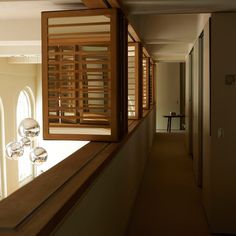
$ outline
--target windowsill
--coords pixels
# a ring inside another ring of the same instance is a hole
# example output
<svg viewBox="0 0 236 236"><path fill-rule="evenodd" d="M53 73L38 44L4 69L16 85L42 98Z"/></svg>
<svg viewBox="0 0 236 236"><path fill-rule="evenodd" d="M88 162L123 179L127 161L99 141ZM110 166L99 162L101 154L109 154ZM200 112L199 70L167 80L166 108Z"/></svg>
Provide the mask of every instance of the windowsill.
<svg viewBox="0 0 236 236"><path fill-rule="evenodd" d="M151 110L145 111L143 119L139 120L133 120L129 122L129 131L125 138L120 142L115 143L103 142L90 142L61 162L52 168L18 190L11 195L0 202L0 234L4 235L5 231L7 235L15 233L20 233L24 235L37 235L39 232L46 236L66 214L99 174L131 136L132 134L147 116L150 114Z"/></svg>
<svg viewBox="0 0 236 236"><path fill-rule="evenodd" d="M23 179L19 181L19 186L22 187L28 183L33 180L33 175L29 175L31 176L28 176Z"/></svg>

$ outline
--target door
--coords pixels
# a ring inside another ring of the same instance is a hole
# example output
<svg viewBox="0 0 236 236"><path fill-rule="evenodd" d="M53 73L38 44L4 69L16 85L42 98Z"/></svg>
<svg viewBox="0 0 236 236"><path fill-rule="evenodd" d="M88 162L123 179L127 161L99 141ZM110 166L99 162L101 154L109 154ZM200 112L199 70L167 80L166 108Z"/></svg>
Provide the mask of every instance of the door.
<svg viewBox="0 0 236 236"><path fill-rule="evenodd" d="M199 155L198 176L199 176L198 180L198 184L201 188L202 184L202 180L203 166L203 88L203 72L204 62L203 58L204 46L204 36L203 31L199 38L199 92L199 102L198 100L199 108L198 106L199 114L199 148Z"/></svg>

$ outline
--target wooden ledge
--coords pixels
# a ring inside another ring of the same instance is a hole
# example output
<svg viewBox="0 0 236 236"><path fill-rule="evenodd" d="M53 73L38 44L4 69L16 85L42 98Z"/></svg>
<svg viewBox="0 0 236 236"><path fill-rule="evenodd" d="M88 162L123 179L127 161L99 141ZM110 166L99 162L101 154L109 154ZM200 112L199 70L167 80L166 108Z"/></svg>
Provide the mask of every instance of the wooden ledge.
<svg viewBox="0 0 236 236"><path fill-rule="evenodd" d="M104 168L127 141L146 117L150 114L151 110L144 112L144 117L140 120L133 120L129 122L129 131L125 138L120 142L115 143L101 142L91 142L86 145L61 162L12 194L0 202L0 236L11 235L47 235L51 232L78 200L90 185Z"/></svg>

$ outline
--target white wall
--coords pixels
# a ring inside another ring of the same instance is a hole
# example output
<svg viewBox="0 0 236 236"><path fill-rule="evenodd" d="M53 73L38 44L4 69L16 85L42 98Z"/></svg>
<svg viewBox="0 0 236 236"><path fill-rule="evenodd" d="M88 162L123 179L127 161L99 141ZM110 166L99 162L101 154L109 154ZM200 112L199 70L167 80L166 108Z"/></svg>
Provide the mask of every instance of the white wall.
<svg viewBox="0 0 236 236"><path fill-rule="evenodd" d="M203 201L211 233L226 234L236 234L236 226L235 222L236 216L236 190L235 186L236 174L236 158L235 160L236 147L235 143L236 137L235 133L236 127L235 121L236 117L235 106L236 108L236 89L235 84L231 85L225 85L225 75L234 75L236 80L235 51L236 53L236 35L233 22L236 22L236 13L214 13L211 18L210 25L208 22L204 28L204 68L203 91L203 189ZM197 148L199 139L198 126L199 115L198 106L199 99L198 98L198 72L194 70L193 86L194 90L193 97L193 137L194 170L197 175L199 164L197 158L199 154ZM194 64L198 69L198 42L195 43ZM223 130L220 136L219 130Z"/></svg>
<svg viewBox="0 0 236 236"><path fill-rule="evenodd" d="M210 222L211 231L215 233L227 233L236 234L236 226L235 222L236 216L236 189L235 185L236 177L236 122L236 82L232 85L225 85L225 75L236 75L236 65L235 61L236 49L236 33L235 29L236 13L219 13L217 14L212 14L211 23L211 48L210 55L211 67L210 76L211 92L210 99L211 107L210 111L211 149L211 155L209 169L205 170L209 173L210 190L209 188L210 204L210 210L208 213L207 211ZM219 136L219 129L223 129L224 132L222 136Z"/></svg>
<svg viewBox="0 0 236 236"><path fill-rule="evenodd" d="M138 128L132 135L127 142L115 156L93 183L89 189L85 192L83 196L65 218L63 222L58 227L53 234L58 236L70 234L70 236L78 235L89 236L124 236L136 195L143 173L147 157L153 140L155 129L155 111L153 111Z"/></svg>
<svg viewBox="0 0 236 236"><path fill-rule="evenodd" d="M156 70L156 94L157 108L156 113L157 119L156 128L162 130L166 130L167 124L167 118L162 117L165 115L169 115L170 111L176 112L178 115L180 111L180 63L166 63L162 62L157 64ZM180 119L175 117L172 121L172 129L180 129Z"/></svg>
<svg viewBox="0 0 236 236"><path fill-rule="evenodd" d="M16 19L6 20L0 20L0 27L1 31L0 38L0 56L24 55L41 55L41 41L40 43L41 37L41 23L40 19Z"/></svg>
<svg viewBox="0 0 236 236"><path fill-rule="evenodd" d="M203 198L203 202L208 219L209 223L210 222L211 200L211 191L210 193L211 185L211 181L210 177L211 173L211 158L212 160L211 151L211 145L210 124L211 124L210 109L211 104L210 103L210 85L211 87L210 80L210 22L208 22L204 28L204 52L203 54L204 60L203 79L204 77L203 83L204 81L203 90L203 101L204 99L203 108L203 170L202 168L203 174L202 178L203 184L202 188Z"/></svg>
<svg viewBox="0 0 236 236"><path fill-rule="evenodd" d="M0 98L0 200L6 197L6 192L7 194L6 187L6 161L4 157L3 159L3 154L5 146L5 130L4 123L5 125L4 118L4 108L3 106L1 96Z"/></svg>
<svg viewBox="0 0 236 236"><path fill-rule="evenodd" d="M200 107L199 101L200 97L199 98L200 92L200 86L199 82L200 78L199 55L199 40L197 40L194 45L193 56L193 66L192 89L192 138L192 148L193 164L193 168L197 185L201 186L202 176L201 178L202 164L201 155L200 144L200 140L201 136L200 131L201 120Z"/></svg>

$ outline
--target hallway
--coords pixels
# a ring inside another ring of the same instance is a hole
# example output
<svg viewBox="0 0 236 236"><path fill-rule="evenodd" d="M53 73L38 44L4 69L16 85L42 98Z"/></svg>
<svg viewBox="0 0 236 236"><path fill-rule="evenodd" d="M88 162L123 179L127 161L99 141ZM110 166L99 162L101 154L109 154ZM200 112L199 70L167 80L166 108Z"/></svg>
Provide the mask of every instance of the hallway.
<svg viewBox="0 0 236 236"><path fill-rule="evenodd" d="M201 198L200 191L196 186L194 182L194 177L192 167L192 161L186 154L184 143L184 134L182 133L175 134L157 133L155 137L153 146L151 151L142 182L133 212L128 230L127 236L205 236L210 235L208 232L208 228L203 208L201 204Z"/></svg>

